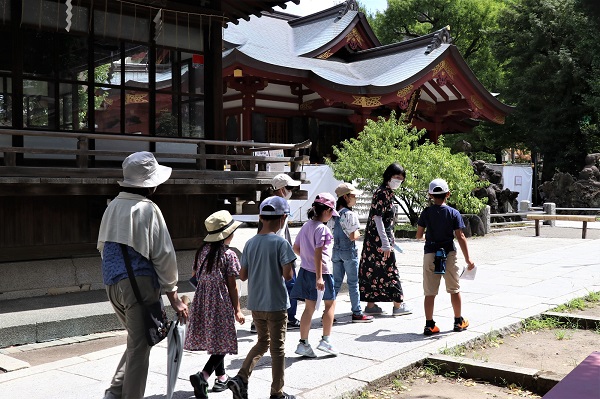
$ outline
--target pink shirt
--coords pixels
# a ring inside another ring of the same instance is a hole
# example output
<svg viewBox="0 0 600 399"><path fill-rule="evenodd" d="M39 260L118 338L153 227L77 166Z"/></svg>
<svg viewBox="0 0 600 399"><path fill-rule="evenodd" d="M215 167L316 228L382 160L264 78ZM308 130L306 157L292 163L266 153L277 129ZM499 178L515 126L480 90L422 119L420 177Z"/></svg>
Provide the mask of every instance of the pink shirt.
<svg viewBox="0 0 600 399"><path fill-rule="evenodd" d="M320 221L310 220L304 224L296 237L294 245L300 248L301 267L307 271L316 272L315 261L315 249L322 247L322 274L332 274L331 260L331 256L333 245L333 236L330 229Z"/></svg>

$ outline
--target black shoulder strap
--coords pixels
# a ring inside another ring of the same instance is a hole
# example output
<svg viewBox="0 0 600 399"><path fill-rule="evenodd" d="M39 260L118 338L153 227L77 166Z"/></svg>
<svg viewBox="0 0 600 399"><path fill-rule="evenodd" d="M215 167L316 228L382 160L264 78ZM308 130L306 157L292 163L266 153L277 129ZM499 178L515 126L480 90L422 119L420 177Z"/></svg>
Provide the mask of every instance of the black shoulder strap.
<svg viewBox="0 0 600 399"><path fill-rule="evenodd" d="M120 245L130 282L136 298L139 304L144 305L135 277L131 264L130 258L127 249L127 245L120 243Z"/></svg>

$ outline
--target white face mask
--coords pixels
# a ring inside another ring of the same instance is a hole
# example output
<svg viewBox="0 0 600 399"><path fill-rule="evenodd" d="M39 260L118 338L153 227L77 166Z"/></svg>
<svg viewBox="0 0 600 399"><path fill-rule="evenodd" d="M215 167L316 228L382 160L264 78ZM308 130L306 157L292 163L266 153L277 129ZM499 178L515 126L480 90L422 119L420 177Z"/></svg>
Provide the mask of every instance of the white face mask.
<svg viewBox="0 0 600 399"><path fill-rule="evenodd" d="M393 190L398 189L401 185L403 180L395 179L394 178L390 180L388 184L389 184L389 187Z"/></svg>
<svg viewBox="0 0 600 399"><path fill-rule="evenodd" d="M292 195L292 191L288 191L288 190L284 188L285 189L283 189L285 193L284 196L285 199L288 200L290 199Z"/></svg>

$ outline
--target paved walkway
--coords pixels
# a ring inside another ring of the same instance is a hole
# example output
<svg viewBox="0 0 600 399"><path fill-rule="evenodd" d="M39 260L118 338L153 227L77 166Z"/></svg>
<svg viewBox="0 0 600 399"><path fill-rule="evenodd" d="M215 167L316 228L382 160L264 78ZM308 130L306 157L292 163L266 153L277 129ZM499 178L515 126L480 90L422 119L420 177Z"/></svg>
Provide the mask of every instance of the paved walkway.
<svg viewBox="0 0 600 399"><path fill-rule="evenodd" d="M452 312L448 294L441 294L436 303L435 319L443 333L433 337L422 336L424 322L421 267L422 243L412 240L399 240L404 253L399 256L400 271L407 302L415 309L413 314L396 318L383 315L370 324L351 324L350 319L350 306L347 294L340 295L336 309L338 324L334 326L332 340L341 353L337 358L320 353L317 359L303 359L293 354L299 338L299 331L289 331L286 346L286 391L306 399L334 398L363 387L369 383L409 366L442 349L466 342L494 330L505 328L591 291L600 291L600 241L593 239L581 240L579 228L567 233L562 229L543 226L542 237L534 237L533 227L521 231L516 235L495 234L468 240L472 256L478 268L476 280L462 282L464 316L470 320L470 329L460 333L452 332ZM0 398L102 398L124 348L120 346L0 375ZM166 390L166 347L161 344L152 350L150 371L146 392L146 398L163 398ZM175 398L193 398L193 391L186 377L202 368L208 357L205 353L185 352ZM250 380L249 398L268 398L271 373L268 354L259 363ZM255 340L255 335L249 333L249 319L239 330L239 355L226 357L226 367L230 375L234 375ZM315 315L309 341L315 348L320 337L320 315ZM253 234L254 229L241 229L233 244L241 247L242 241ZM210 398L231 398L231 392L209 393ZM382 304L387 311L391 312L391 304ZM551 238L566 235L572 238ZM459 254L459 262L465 263Z"/></svg>

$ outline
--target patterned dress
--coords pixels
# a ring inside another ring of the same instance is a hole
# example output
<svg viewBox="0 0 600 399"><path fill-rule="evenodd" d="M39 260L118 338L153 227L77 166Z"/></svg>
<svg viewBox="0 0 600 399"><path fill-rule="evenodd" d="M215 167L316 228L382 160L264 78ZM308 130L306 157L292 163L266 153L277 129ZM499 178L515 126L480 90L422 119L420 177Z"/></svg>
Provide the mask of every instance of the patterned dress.
<svg viewBox="0 0 600 399"><path fill-rule="evenodd" d="M240 263L235 253L231 249L227 249L210 273L206 274L204 268L196 273L198 283L191 309L185 340L184 349L195 351L205 351L209 354L237 354L238 348L234 313L226 281L227 276L238 276L240 269ZM198 257L198 264L193 267L197 270L207 256L211 245L206 245Z"/></svg>
<svg viewBox="0 0 600 399"><path fill-rule="evenodd" d="M402 302L403 293L396 264L395 252L393 250L387 260L383 261L383 252L380 251L381 243L374 218L380 215L391 247L394 243L393 229L394 225L393 191L387 186L380 186L374 193L367 222L359 268L359 280L360 300L368 302Z"/></svg>

